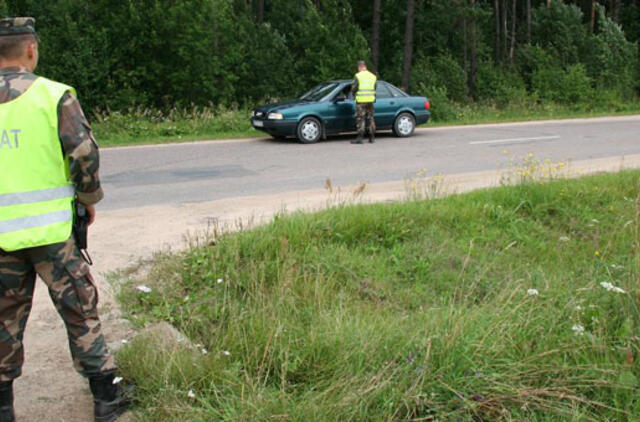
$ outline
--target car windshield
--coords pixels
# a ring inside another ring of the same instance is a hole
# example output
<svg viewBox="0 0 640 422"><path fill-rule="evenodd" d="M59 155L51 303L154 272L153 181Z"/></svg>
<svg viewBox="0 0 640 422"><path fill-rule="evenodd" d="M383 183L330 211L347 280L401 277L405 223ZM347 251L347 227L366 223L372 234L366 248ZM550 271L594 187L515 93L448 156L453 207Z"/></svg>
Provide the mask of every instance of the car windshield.
<svg viewBox="0 0 640 422"><path fill-rule="evenodd" d="M320 101L328 95L337 87L338 83L324 83L318 85L300 97L300 100L309 101Z"/></svg>

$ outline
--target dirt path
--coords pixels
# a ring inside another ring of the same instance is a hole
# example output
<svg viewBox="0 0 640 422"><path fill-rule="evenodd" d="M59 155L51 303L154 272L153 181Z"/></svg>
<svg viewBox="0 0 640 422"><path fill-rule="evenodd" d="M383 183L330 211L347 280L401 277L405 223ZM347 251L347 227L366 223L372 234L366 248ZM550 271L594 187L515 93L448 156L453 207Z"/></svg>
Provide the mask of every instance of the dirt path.
<svg viewBox="0 0 640 422"><path fill-rule="evenodd" d="M112 289L105 280L105 273L134 263L140 258L148 257L155 251L161 249L181 250L186 244L185 234L195 235L204 233L211 224L232 228L241 220L245 226L267 221L276 213L283 211L314 210L338 203L351 201L376 202L404 199L407 195L407 182L394 182L367 186L363 193L353 194L360 187L307 191L256 197L235 198L203 203L174 206L163 206L99 213L97 221L91 230L90 249L95 262L93 273L100 288L100 309L107 340L112 349L134 334L119 314ZM25 335L26 361L22 377L15 382L15 404L18 421L87 422L92 420L92 402L87 382L73 371L63 325L52 304L42 283L38 283L32 312ZM498 171L445 176L438 188L439 193L453 193L499 185L501 175ZM623 168L640 168L640 155L593 160L573 163L567 171L573 176L605 171L617 171Z"/></svg>

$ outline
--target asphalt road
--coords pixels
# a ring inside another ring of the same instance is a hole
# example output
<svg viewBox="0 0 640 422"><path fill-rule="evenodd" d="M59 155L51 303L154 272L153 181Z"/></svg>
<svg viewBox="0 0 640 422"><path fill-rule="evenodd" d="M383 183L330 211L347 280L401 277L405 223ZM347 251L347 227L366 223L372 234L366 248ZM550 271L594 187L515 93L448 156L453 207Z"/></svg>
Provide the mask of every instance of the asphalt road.
<svg viewBox="0 0 640 422"><path fill-rule="evenodd" d="M510 160L522 158L532 152L538 159L565 160L578 160L640 154L640 116L441 128L421 128L410 138L397 138L390 134L379 134L375 144L353 145L348 142L353 136L332 137L326 141L310 145L264 139L204 142L158 146L102 149L101 174L105 197L99 209L111 210L158 205L193 203L240 196L247 196L322 188L328 178L334 186L395 181L411 178L425 168L429 174L450 174L506 168Z"/></svg>

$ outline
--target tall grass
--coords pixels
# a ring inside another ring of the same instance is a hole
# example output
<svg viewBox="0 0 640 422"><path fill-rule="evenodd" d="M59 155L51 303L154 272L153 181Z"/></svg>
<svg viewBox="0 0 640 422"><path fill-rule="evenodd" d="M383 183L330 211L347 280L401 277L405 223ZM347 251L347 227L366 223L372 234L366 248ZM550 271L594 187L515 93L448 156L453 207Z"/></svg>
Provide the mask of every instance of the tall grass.
<svg viewBox="0 0 640 422"><path fill-rule="evenodd" d="M627 172L540 184L532 182L443 198L392 204L343 206L310 215L300 213L277 217L271 224L252 230L214 236L216 240L193 247L181 254L160 257L144 279L130 281L120 293L127 315L140 326L157 321L169 321L194 342L174 348L159 347L157 341L143 335L118 354L121 370L139 385L139 419L152 421L268 420L317 421L430 420L624 421L640 419L640 290L637 282L640 268L639 171ZM149 294L134 288L142 282L153 288Z"/></svg>

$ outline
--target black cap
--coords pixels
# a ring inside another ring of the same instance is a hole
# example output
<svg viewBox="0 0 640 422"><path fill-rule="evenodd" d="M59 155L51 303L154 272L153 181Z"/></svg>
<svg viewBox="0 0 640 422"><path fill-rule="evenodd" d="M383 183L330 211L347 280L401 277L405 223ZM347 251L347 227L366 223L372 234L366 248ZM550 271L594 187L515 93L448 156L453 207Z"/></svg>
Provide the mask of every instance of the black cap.
<svg viewBox="0 0 640 422"><path fill-rule="evenodd" d="M19 35L31 34L36 35L35 26L35 19L31 17L15 17L11 18L6 18L0 19L0 36Z"/></svg>

